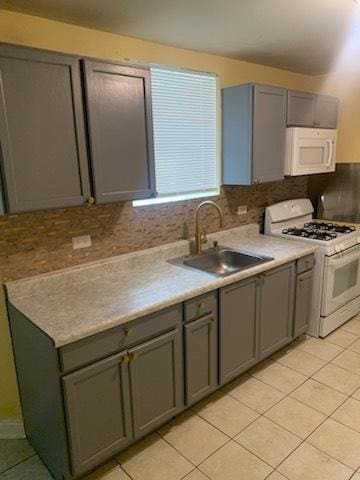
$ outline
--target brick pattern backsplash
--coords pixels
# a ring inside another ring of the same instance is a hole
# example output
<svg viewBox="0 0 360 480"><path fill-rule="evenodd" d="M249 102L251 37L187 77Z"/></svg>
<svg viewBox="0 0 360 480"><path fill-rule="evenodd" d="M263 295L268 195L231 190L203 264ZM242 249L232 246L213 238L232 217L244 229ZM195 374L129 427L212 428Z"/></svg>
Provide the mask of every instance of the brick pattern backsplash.
<svg viewBox="0 0 360 480"><path fill-rule="evenodd" d="M0 217L0 273L5 281L13 280L84 263L192 237L194 233L194 219L195 209L202 199L143 207L133 207L131 202L126 202L19 214ZM224 208L226 229L255 222L262 223L265 206L282 200L307 196L307 177L298 177L272 183L247 187L224 186L220 196L214 199ZM203 212L203 223L208 232L218 231L219 227L217 214L214 209L206 208ZM81 250L72 250L72 237L91 234L92 246ZM248 214L237 216L238 205L248 205Z"/></svg>

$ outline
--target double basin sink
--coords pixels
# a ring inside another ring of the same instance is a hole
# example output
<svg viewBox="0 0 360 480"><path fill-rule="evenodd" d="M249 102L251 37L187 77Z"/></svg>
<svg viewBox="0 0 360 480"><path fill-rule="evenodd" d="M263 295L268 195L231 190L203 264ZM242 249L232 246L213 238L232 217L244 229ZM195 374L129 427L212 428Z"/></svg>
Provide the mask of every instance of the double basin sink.
<svg viewBox="0 0 360 480"><path fill-rule="evenodd" d="M190 255L177 258L169 261L170 263L202 271L220 277L224 277L273 260L273 258L245 252L238 251L224 247L216 247L198 255Z"/></svg>

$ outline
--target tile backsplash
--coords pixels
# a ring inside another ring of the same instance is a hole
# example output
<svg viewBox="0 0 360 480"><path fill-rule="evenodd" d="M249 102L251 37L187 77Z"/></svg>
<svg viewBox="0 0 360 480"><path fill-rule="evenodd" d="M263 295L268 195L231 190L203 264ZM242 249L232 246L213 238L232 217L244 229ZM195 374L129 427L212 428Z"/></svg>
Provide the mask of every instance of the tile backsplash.
<svg viewBox="0 0 360 480"><path fill-rule="evenodd" d="M13 280L112 256L152 247L192 237L194 233L194 210L201 200L192 200L167 204L142 207L133 207L131 202L116 203L19 214L0 217L0 273L5 281ZM256 222L261 224L266 206L282 200L307 196L307 177L299 177L262 185L246 187L223 186L220 196L215 199L223 207L225 214L225 229ZM217 214L212 208L203 210L203 224L209 233L220 228ZM72 237L91 234L92 246L81 250L72 250ZM238 205L248 205L247 214L237 216Z"/></svg>

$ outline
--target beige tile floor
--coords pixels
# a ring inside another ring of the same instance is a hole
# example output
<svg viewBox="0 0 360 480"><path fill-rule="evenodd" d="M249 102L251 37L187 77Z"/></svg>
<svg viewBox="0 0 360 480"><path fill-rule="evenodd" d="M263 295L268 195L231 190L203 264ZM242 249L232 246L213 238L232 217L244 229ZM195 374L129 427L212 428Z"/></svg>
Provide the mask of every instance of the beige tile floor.
<svg viewBox="0 0 360 480"><path fill-rule="evenodd" d="M360 480L360 315L323 340L304 337L203 401L193 407L156 432L119 455L97 471L88 476L87 480L304 480ZM31 479L46 480L52 478L25 441L0 442L0 480Z"/></svg>

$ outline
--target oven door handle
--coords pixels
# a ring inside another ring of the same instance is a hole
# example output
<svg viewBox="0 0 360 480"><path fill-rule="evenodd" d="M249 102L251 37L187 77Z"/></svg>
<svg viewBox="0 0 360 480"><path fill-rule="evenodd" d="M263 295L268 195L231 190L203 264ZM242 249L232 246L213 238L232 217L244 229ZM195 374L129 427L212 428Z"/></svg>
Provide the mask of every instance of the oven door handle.
<svg viewBox="0 0 360 480"><path fill-rule="evenodd" d="M359 259L360 261L360 248L357 247L355 251L350 253L350 255L345 252L341 254L338 254L335 256L341 255L341 257L339 258L329 258L329 260L325 263L330 266L340 266L351 262L357 259Z"/></svg>

